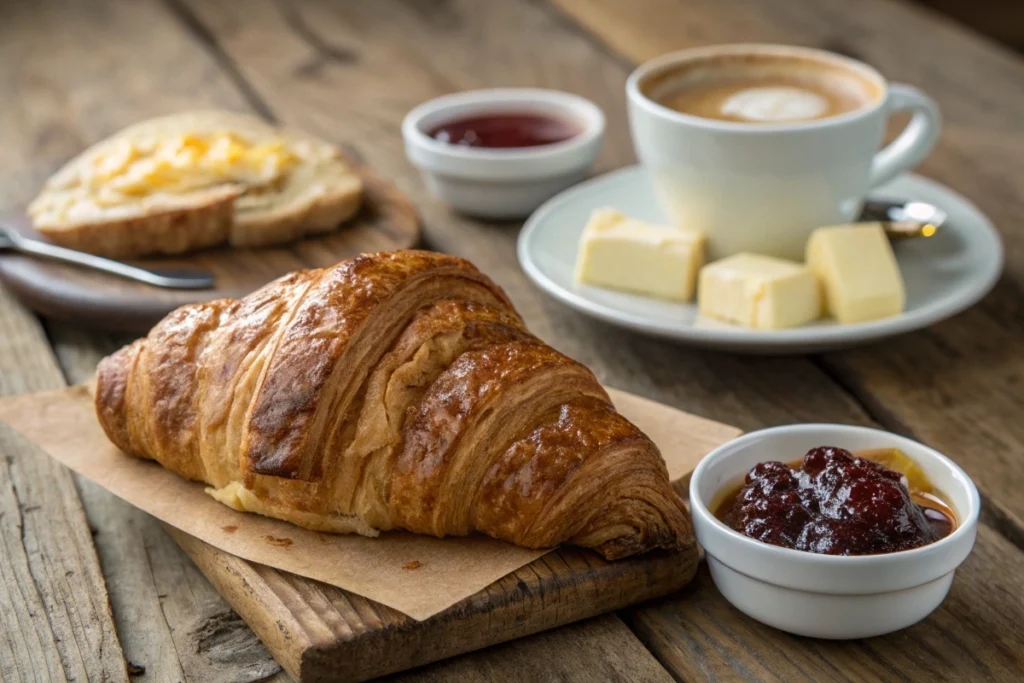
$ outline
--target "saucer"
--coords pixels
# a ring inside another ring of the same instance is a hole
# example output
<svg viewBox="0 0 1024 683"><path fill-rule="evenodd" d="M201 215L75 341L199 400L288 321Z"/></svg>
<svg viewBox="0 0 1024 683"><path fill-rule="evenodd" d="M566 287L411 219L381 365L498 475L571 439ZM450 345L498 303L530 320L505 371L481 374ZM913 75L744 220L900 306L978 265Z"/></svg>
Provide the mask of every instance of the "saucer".
<svg viewBox="0 0 1024 683"><path fill-rule="evenodd" d="M1004 248L994 227L982 212L962 196L942 184L910 173L872 190L871 197L918 200L934 204L948 213L948 219L934 237L897 243L893 246L905 281L907 296L905 312L886 319L844 326L827 319L799 328L767 331L742 328L699 316L696 303L682 304L579 284L574 279L577 243L592 210L609 206L637 219L664 224L669 222L657 203L649 178L641 166L630 166L584 182L551 198L528 219L518 239L518 256L521 267L536 284L552 296L575 309L609 323L691 345L730 351L766 354L809 353L851 346L924 328L967 309L992 289L1002 269Z"/></svg>

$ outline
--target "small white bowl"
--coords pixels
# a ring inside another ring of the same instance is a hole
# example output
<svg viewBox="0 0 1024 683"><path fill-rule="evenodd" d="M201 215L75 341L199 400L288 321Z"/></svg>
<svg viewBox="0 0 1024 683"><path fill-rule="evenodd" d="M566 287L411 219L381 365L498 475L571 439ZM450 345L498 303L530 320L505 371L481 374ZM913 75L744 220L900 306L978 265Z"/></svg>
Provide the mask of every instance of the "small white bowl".
<svg viewBox="0 0 1024 683"><path fill-rule="evenodd" d="M877 636L907 627L929 615L945 598L957 567L967 558L975 541L981 501L974 483L956 464L938 452L912 440L875 429L846 425L808 424L772 428L750 433L719 447L703 459L693 473L690 485L690 503L696 536L704 549L714 582L725 598L735 607L757 620L790 633L820 638L847 639ZM957 527L951 535L927 546L895 553L861 556L828 556L774 546L743 536L716 519L708 508L724 490L740 483L747 472L757 463L772 460L791 462L801 458L809 449L824 445L841 447L853 451L872 448L899 448L918 464L957 515Z"/></svg>
<svg viewBox="0 0 1024 683"><path fill-rule="evenodd" d="M599 151L605 126L605 116L596 105L582 97L559 91L522 88L506 88L471 91L439 97L418 106L409 112L403 120L402 131L408 158L422 172L426 185L431 192L461 212L479 217L503 219L524 217L549 198L583 179ZM433 139L428 133L439 125L465 117L488 113L524 113L543 114L579 122L580 133L562 142L532 147L516 148L477 148L450 144Z"/></svg>

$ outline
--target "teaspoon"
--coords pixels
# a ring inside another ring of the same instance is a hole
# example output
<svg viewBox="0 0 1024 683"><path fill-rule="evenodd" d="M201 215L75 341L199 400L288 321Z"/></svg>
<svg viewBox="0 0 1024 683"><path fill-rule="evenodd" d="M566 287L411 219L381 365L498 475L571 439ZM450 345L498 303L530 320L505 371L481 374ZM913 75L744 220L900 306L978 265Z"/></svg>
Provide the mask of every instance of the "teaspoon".
<svg viewBox="0 0 1024 683"><path fill-rule="evenodd" d="M933 236L948 218L946 212L934 205L918 201L895 201L879 199L868 199L864 205L860 220L870 222L880 222L887 236L894 241L913 238L925 238Z"/></svg>

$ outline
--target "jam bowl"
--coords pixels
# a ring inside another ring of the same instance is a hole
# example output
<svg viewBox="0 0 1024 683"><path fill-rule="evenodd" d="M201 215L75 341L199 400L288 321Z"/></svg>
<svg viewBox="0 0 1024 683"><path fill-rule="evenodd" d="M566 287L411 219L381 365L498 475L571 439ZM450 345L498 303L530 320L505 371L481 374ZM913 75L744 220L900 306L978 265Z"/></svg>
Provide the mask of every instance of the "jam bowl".
<svg viewBox="0 0 1024 683"><path fill-rule="evenodd" d="M596 105L582 97L559 91L527 88L503 88L470 91L443 96L414 107L403 120L402 131L408 158L422 173L428 190L461 212L482 218L507 219L524 217L552 196L583 179L598 153L605 128L605 116Z"/></svg>
<svg viewBox="0 0 1024 683"><path fill-rule="evenodd" d="M746 434L714 450L699 463L690 480L690 504L696 536L703 547L715 586L734 607L757 620L793 634L830 639L849 639L875 636L905 628L923 619L939 606L949 591L956 568L968 557L976 538L981 499L973 482L953 461L932 449L905 437L866 427L823 424L804 424L766 429ZM934 541L908 550L870 554L845 555L823 554L770 544L744 535L717 518L713 512L724 493L736 487L756 464L772 461L791 462L822 446L833 446L853 452L881 449L900 449L919 469L956 517L954 531Z"/></svg>

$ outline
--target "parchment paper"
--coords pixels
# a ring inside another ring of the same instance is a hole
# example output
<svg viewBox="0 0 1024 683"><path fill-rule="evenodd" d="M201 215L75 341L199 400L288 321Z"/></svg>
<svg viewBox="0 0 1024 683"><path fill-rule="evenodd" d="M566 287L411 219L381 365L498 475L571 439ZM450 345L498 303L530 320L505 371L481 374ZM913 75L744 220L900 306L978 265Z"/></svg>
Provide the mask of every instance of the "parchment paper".
<svg viewBox="0 0 1024 683"><path fill-rule="evenodd" d="M386 605L422 621L471 595L548 552L524 549L484 536L440 539L401 532L388 532L374 539L353 535L335 535L310 531L279 520L234 511L205 494L203 484L188 481L152 462L126 456L110 443L97 421L88 387L78 386L63 390L0 399L0 418L63 464L157 518L220 549L249 560L328 583ZM673 481L687 475L705 453L740 433L736 429L684 413L632 395L612 390L612 396L620 412L648 434L658 445L666 460Z"/></svg>

